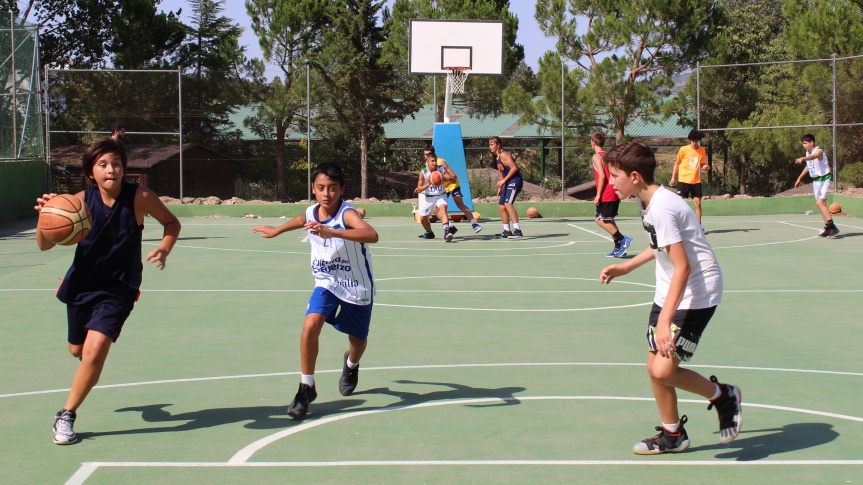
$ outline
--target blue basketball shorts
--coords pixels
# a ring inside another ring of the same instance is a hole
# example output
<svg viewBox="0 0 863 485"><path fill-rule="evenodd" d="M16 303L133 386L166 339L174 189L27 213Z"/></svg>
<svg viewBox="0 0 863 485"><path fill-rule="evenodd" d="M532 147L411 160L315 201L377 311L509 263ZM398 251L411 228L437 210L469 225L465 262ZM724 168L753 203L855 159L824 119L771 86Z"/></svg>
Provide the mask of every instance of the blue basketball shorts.
<svg viewBox="0 0 863 485"><path fill-rule="evenodd" d="M82 305L67 304L68 332L68 343L75 345L84 344L88 330L93 330L104 334L116 342L122 330L123 325L129 316L134 306L134 302L111 296L104 296Z"/></svg>
<svg viewBox="0 0 863 485"><path fill-rule="evenodd" d="M373 304L365 305L356 305L341 300L324 287L315 287L309 300L306 315L313 313L325 315L325 321L330 324L337 330L362 340L367 340L369 331Z"/></svg>
<svg viewBox="0 0 863 485"><path fill-rule="evenodd" d="M501 192L499 201L499 205L512 204L514 203L518 195L523 189L523 181L519 178L516 182L510 181L503 188Z"/></svg>

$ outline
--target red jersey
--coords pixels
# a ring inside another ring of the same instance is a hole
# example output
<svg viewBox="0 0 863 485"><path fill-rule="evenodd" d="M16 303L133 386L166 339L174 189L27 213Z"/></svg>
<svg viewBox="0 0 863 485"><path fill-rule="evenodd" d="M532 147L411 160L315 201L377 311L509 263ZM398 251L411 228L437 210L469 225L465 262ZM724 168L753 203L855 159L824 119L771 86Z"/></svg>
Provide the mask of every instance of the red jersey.
<svg viewBox="0 0 863 485"><path fill-rule="evenodd" d="M620 200L610 182L610 175L608 167L603 161L602 166L606 181L606 184L602 191L600 202L614 202ZM594 170L595 181L598 188L599 178L599 174L592 162L591 164ZM602 157L606 154L603 150L595 153L601 157Z"/></svg>

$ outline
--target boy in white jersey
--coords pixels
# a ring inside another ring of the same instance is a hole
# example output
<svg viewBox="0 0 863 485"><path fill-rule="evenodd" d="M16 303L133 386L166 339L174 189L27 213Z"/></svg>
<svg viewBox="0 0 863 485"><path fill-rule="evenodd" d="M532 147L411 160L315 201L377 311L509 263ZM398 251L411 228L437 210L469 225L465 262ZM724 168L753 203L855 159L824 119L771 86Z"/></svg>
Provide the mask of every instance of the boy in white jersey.
<svg viewBox="0 0 863 485"><path fill-rule="evenodd" d="M323 163L312 172L312 190L318 203L309 207L303 215L297 216L277 228L264 225L254 227L252 231L269 239L288 231L302 228L308 232L311 245L311 260L315 286L309 301L302 330L300 346L301 360L301 381L297 394L288 408L288 414L295 419L301 419L307 414L309 405L317 396L314 378L315 366L319 348L319 336L325 322L349 336L349 349L343 355L343 370L339 383L340 393L345 396L352 394L357 385L360 360L366 348L375 290L369 244L378 242L378 234L359 214L352 205L341 199L345 189L345 178L342 169L334 163Z"/></svg>
<svg viewBox="0 0 863 485"><path fill-rule="evenodd" d="M834 223L827 204L827 200L832 184L832 176L828 159L820 147L815 146L815 137L811 134L807 134L801 137L802 146L806 151L806 155L795 159L795 164L805 163L805 167L795 183L795 188L799 187L804 176L808 173L813 181L813 188L817 206L825 223L824 230L817 235L821 237L835 238L840 232Z"/></svg>
<svg viewBox="0 0 863 485"><path fill-rule="evenodd" d="M663 426L655 428L661 433L636 444L632 450L637 454L655 454L685 451L690 445L684 426L688 417L679 415L676 389L681 389L710 399L708 410L715 406L719 415L721 443L729 443L738 435L741 424L741 393L739 387L720 383L713 375L708 379L691 370L680 367L680 363L691 358L704 330L720 301L722 292L722 275L714 254L692 209L677 195L654 182L656 161L652 150L642 142L633 141L616 147L605 154L604 161L609 167L610 181L620 198L637 197L641 209L643 223L650 245L629 261L605 267L600 274L600 283L610 283L613 278L625 275L652 260L656 260L656 291L647 332L648 350L647 368Z"/></svg>
<svg viewBox="0 0 863 485"><path fill-rule="evenodd" d="M448 207L445 184L446 170L437 164L437 158L434 152L424 152L426 166L419 172L418 184L414 191L418 196L420 220L425 232L417 237L424 239L431 239L435 237L427 216L436 215L443 225L443 229L445 242L451 242L455 231L450 231L450 224L448 216ZM433 172L440 172L443 181L437 185L431 183L430 177Z"/></svg>

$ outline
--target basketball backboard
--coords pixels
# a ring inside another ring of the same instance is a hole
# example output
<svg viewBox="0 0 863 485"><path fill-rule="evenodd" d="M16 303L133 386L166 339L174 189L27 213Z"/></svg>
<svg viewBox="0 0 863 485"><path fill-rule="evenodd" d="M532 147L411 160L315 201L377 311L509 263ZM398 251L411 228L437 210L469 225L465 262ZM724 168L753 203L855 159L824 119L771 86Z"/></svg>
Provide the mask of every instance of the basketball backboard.
<svg viewBox="0 0 863 485"><path fill-rule="evenodd" d="M446 74L446 67L469 67L471 75L503 75L504 21L445 20L410 19L409 30L409 65L411 74Z"/></svg>

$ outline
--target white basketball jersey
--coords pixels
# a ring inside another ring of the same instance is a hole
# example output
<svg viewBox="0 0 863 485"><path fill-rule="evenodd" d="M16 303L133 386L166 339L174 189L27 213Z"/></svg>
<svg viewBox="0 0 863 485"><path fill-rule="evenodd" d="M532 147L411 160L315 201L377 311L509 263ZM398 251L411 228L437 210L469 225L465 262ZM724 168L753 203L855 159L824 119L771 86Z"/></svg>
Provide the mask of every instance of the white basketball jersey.
<svg viewBox="0 0 863 485"><path fill-rule="evenodd" d="M359 305L368 305L372 303L375 292L375 288L370 250L367 244L336 238L325 239L309 233L309 238L311 245L311 266L316 286L326 288L340 299L346 302ZM318 221L316 215L319 204L308 207L305 216L307 221L316 221L328 227L338 230L347 228L344 218L345 211L356 209L343 199L337 213L327 221Z"/></svg>
<svg viewBox="0 0 863 485"><path fill-rule="evenodd" d="M441 185L430 185L423 193L428 196L435 196L444 195L446 192L445 188L445 184L442 183ZM426 166L423 170L424 182L429 185L430 181L429 178L431 173ZM436 171L440 172L442 176L446 173L442 166L438 166Z"/></svg>

